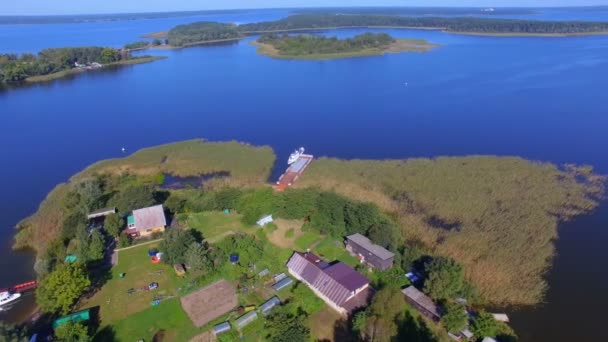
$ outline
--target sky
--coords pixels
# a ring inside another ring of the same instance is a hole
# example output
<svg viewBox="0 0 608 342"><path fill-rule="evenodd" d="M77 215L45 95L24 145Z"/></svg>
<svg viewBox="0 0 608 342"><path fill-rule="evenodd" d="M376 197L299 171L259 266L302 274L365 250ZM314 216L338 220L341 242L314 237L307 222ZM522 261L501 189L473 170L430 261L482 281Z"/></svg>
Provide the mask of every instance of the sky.
<svg viewBox="0 0 608 342"><path fill-rule="evenodd" d="M1 0L0 15L34 15L67 14L120 13L151 12L202 10L231 9L260 8L324 7L331 6L341 7L354 6L440 6L463 7L535 7L608 5L608 0L105 0L101 1L95 0L76 1L72 0Z"/></svg>

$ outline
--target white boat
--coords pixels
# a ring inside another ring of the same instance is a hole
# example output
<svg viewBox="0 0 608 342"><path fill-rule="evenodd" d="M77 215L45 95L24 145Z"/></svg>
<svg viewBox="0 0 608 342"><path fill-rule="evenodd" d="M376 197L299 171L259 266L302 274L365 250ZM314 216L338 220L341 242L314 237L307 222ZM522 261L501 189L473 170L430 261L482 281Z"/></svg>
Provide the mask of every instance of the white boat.
<svg viewBox="0 0 608 342"><path fill-rule="evenodd" d="M288 165L290 165L296 162L304 152L305 151L304 147L302 147L297 150L293 152L290 156L288 160Z"/></svg>
<svg viewBox="0 0 608 342"><path fill-rule="evenodd" d="M6 291L4 292L0 292L0 306L5 305L16 300L21 297L21 294L19 293L11 293Z"/></svg>

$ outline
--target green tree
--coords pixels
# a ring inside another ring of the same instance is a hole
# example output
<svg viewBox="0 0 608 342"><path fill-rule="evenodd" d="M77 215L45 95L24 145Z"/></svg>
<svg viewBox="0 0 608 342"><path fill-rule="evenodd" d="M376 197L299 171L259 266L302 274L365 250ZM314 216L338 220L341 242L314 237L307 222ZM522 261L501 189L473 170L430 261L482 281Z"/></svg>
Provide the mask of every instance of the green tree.
<svg viewBox="0 0 608 342"><path fill-rule="evenodd" d="M445 313L441 318L441 322L446 329L450 332L458 332L464 329L467 325L468 319L468 315L466 311L464 306L460 304L449 302L445 307Z"/></svg>
<svg viewBox="0 0 608 342"><path fill-rule="evenodd" d="M105 229L110 235L115 237L119 237L124 227L124 221L118 214L112 213L114 214L107 215L105 218L104 223L104 227Z"/></svg>
<svg viewBox="0 0 608 342"><path fill-rule="evenodd" d="M101 51L100 62L100 63L107 64L115 62L119 60L120 58L118 51L112 48L105 48Z"/></svg>
<svg viewBox="0 0 608 342"><path fill-rule="evenodd" d="M297 316L293 314L285 307L281 307L274 310L265 322L265 330L267 333L267 340L273 342L305 342L310 340L310 331L304 323L305 319L301 316Z"/></svg>
<svg viewBox="0 0 608 342"><path fill-rule="evenodd" d="M84 291L91 283L82 263L75 263L71 264L62 264L40 281L40 283L36 291L36 299L38 304L43 312L50 313L58 312L61 314L67 314L70 310L77 299L81 296Z"/></svg>
<svg viewBox="0 0 608 342"><path fill-rule="evenodd" d="M423 249L419 246L415 244L407 245L403 248L401 255L401 266L403 270L408 271L415 267L417 262L426 254Z"/></svg>
<svg viewBox="0 0 608 342"><path fill-rule="evenodd" d="M159 246L160 251L163 252L163 260L169 265L185 263L186 261L186 253L191 245L196 242L194 231L190 229L187 230L177 229L168 229L165 234L164 239Z"/></svg>
<svg viewBox="0 0 608 342"><path fill-rule="evenodd" d="M103 259L105 254L105 241L104 237L99 230L93 230L91 234L89 239L88 246L87 260L92 261L98 261Z"/></svg>
<svg viewBox="0 0 608 342"><path fill-rule="evenodd" d="M427 264L425 268L427 279L425 280L424 291L436 300L448 299L452 299L460 293L464 284L464 269L451 258L437 257Z"/></svg>
<svg viewBox="0 0 608 342"><path fill-rule="evenodd" d="M184 258L186 264L188 265L189 269L197 275L202 275L206 274L209 270L210 264L208 258L208 252L203 243L193 242L188 248L185 253Z"/></svg>
<svg viewBox="0 0 608 342"><path fill-rule="evenodd" d="M119 236L118 245L119 248L123 248L128 247L132 244L132 239L129 235L123 234Z"/></svg>
<svg viewBox="0 0 608 342"><path fill-rule="evenodd" d="M156 203L154 198L155 190L152 185L132 185L114 195L110 201L113 206L117 207L120 213L127 213L136 209L148 207Z"/></svg>
<svg viewBox="0 0 608 342"><path fill-rule="evenodd" d="M484 311L480 311L478 315L474 317L472 324L472 331L476 337L480 338L487 337L495 337L499 333L500 329L498 322L494 318L491 314Z"/></svg>
<svg viewBox="0 0 608 342"><path fill-rule="evenodd" d="M365 338L371 341L391 341L398 333L398 328L397 323L404 310L405 302L404 298L398 287L387 287L377 292L372 301L368 309L368 316L365 327L364 334Z"/></svg>
<svg viewBox="0 0 608 342"><path fill-rule="evenodd" d="M162 41L159 39L155 39L152 41L152 45L154 46L158 46L162 45Z"/></svg>
<svg viewBox="0 0 608 342"><path fill-rule="evenodd" d="M168 199L167 199L163 205L171 212L175 214L183 212L187 201L187 199L181 196L175 192L172 192Z"/></svg>
<svg viewBox="0 0 608 342"><path fill-rule="evenodd" d="M77 322L73 322L69 321L69 322L63 324L55 329L55 335L60 341L65 342L85 342L90 340L89 334L86 326L82 324Z"/></svg>
<svg viewBox="0 0 608 342"><path fill-rule="evenodd" d="M25 329L5 322L0 320L0 342L24 342L28 341Z"/></svg>

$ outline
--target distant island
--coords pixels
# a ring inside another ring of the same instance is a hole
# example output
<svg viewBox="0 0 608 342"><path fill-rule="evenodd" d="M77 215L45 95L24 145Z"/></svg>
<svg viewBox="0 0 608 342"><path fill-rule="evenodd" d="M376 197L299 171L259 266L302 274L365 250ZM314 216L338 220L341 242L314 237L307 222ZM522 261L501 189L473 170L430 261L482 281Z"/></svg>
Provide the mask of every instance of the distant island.
<svg viewBox="0 0 608 342"><path fill-rule="evenodd" d="M423 52L428 51L436 46L424 40L418 40L396 39L385 33L376 34L372 33L367 33L346 39L339 39L335 37L330 37L310 35L299 35L295 36L271 34L264 35L251 44L259 47L258 53L275 58L317 60L382 55L387 53L410 52Z"/></svg>
<svg viewBox="0 0 608 342"><path fill-rule="evenodd" d="M40 82L44 82L62 78L90 70L99 69L110 66L116 66L146 63L166 58L161 56L144 56L132 57L129 50L119 50L111 48L95 47L77 47L73 48L52 48L43 50L36 55L27 53L19 56L15 54L0 54L0 86L17 86Z"/></svg>

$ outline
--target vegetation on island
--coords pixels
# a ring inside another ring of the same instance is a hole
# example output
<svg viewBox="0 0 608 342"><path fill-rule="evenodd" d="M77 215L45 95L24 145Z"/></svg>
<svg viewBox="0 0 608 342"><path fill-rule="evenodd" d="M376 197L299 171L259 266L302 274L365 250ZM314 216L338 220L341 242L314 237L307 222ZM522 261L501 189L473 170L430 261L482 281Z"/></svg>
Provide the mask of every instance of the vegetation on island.
<svg viewBox="0 0 608 342"><path fill-rule="evenodd" d="M558 223L593 210L598 204L597 199L604 194L603 178L594 174L592 168L568 165L561 169L549 163L532 162L519 158L484 156L468 157L445 157L433 159L412 159L400 161L381 161L321 159L315 160L297 182L296 187L320 187L358 200L374 202L385 211L393 213L405 243L404 247L416 254L418 249L427 254L451 257L464 267L466 280L471 283L482 300L496 304L535 304L542 300L547 287L544 275L550 265L555 252L553 242L557 237Z"/></svg>
<svg viewBox="0 0 608 342"><path fill-rule="evenodd" d="M25 81L32 83L46 81L61 78L93 68L97 68L109 65L121 65L143 63L163 58L146 56L138 57L133 57L126 51L122 51L111 48L95 47L77 47L75 48L51 48L40 51L37 55L26 53L19 56L15 54L0 54L0 85L5 84L19 84Z"/></svg>
<svg viewBox="0 0 608 342"><path fill-rule="evenodd" d="M385 33L376 34L372 33L365 33L352 38L342 39L335 37L330 37L310 35L300 35L294 36L286 35L268 34L264 35L257 40L255 44L260 46L259 52L272 57L300 59L321 59L347 57L377 55L389 52L418 51L425 51L434 46L423 40L397 40Z"/></svg>
<svg viewBox="0 0 608 342"><path fill-rule="evenodd" d="M144 149L126 157L97 162L52 191L35 214L22 222L16 239L17 245L35 247L38 253L35 268L40 280L37 302L49 317L98 306L102 327L87 322L90 334L100 341L110 334L119 340L151 339L159 332L176 341L186 341L219 323L236 319L239 314L227 313L199 329L194 326L180 305L179 297L224 278L238 289L239 306L257 306L276 294L282 303L267 319L262 317L247 327L217 336L222 341L271 341L323 339L343 334L357 341L427 340L448 341L446 330L456 332L467 326L477 335L509 339L514 333L482 310L468 316L460 299L478 309L488 303L534 303L543 292L527 294L542 285L542 275L553 252L551 245L557 222L593 209L603 192L602 179L589 168L569 166L561 170L550 164L534 163L517 158L477 157L418 159L403 161L345 161L322 159L314 161L295 187L278 193L266 185L275 157L270 147L253 147L238 142L214 143L195 140ZM274 293L267 285L274 275L285 272L285 263L293 252L308 250L328 261L340 260L366 275L377 292L371 304L347 322L336 316L302 283ZM104 264L108 251L105 247L117 240L122 248L141 242L125 238L123 217L133 209L163 203L171 227L163 234L156 234L148 244L117 251L117 264L110 269ZM343 236L360 233L396 254L394 268L384 271L369 271L344 249ZM430 322L406 303L399 289L412 284L403 274L414 269L423 280L415 285L436 301L443 315L441 326ZM162 186L165 173L184 177L220 174L224 177L206 180L202 188L167 189ZM86 213L103 207L117 207L118 214L107 217L103 230L89 227ZM161 264L152 264L147 253L154 248L163 252ZM256 227L257 219L271 213L276 221L263 228ZM83 328L70 326L56 333L75 336L84 332ZM138 290L151 282L159 283L160 292L142 293ZM180 277L173 272L173 264L188 264L186 276ZM65 262L67 254L77 258L76 263ZM236 252L239 261L229 261ZM156 307L149 303L159 297ZM258 276L266 268L269 275Z"/></svg>
<svg viewBox="0 0 608 342"><path fill-rule="evenodd" d="M245 24L238 26L240 32L249 34L264 32L280 32L301 30L359 27L378 27L440 29L448 32L465 33L496 34L563 35L575 34L608 33L608 22L562 21L521 20L466 17L413 17L403 16L369 15L309 14L300 14L274 21Z"/></svg>
<svg viewBox="0 0 608 342"><path fill-rule="evenodd" d="M178 47L182 47L203 42L228 40L231 39L237 39L241 37L236 25L211 22L198 22L196 23L176 26L169 31L167 35L168 42L171 46Z"/></svg>
<svg viewBox="0 0 608 342"><path fill-rule="evenodd" d="M143 49L148 47L151 44L147 41L136 41L138 42L129 43L125 45L124 44L124 49L129 50Z"/></svg>

